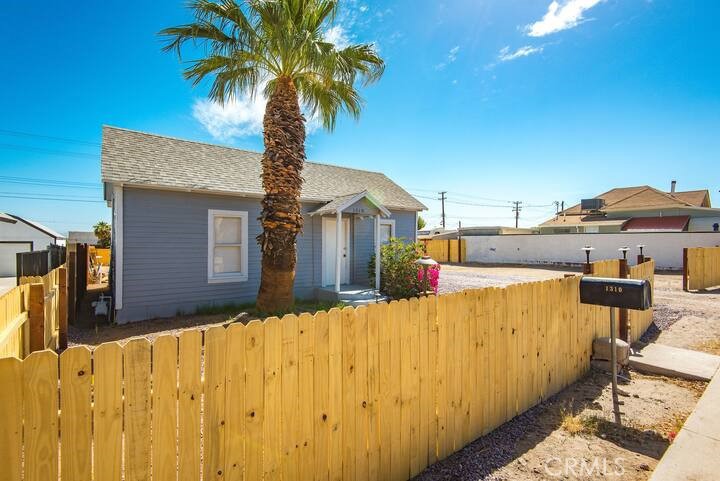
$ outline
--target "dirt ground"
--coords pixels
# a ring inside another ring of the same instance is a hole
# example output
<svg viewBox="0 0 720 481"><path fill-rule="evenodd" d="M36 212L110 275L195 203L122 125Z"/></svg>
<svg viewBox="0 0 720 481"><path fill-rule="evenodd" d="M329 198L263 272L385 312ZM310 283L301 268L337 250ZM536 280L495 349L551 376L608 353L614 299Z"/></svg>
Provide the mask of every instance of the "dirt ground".
<svg viewBox="0 0 720 481"><path fill-rule="evenodd" d="M534 480L559 479L601 479L646 480L669 445L671 439L692 410L705 386L702 382L677 381L631 373L631 381L620 386L628 395L622 400L623 426L618 428L613 422L609 375L593 371L589 375L570 386L554 397L521 415L442 461L431 466L417 477L417 481L444 480Z"/></svg>

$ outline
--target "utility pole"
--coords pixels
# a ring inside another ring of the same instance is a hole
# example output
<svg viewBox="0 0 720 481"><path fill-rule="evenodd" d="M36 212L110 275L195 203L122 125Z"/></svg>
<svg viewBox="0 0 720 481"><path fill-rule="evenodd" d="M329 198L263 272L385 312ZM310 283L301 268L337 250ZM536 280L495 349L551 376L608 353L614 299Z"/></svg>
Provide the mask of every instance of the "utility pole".
<svg viewBox="0 0 720 481"><path fill-rule="evenodd" d="M442 212L442 219L441 223L444 230L446 226L445 205L445 203L447 191L438 192L441 197L437 200L441 200Z"/></svg>
<svg viewBox="0 0 720 481"><path fill-rule="evenodd" d="M512 204L513 204L513 208L512 210L515 214L515 228L518 228L519 216L519 214L522 209L521 205L523 201L513 201Z"/></svg>

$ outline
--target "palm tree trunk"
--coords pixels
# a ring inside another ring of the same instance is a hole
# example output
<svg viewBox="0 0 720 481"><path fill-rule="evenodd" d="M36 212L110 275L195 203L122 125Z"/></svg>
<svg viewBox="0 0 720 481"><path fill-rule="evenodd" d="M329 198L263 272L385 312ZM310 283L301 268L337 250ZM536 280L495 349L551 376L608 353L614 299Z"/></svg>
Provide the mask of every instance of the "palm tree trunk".
<svg viewBox="0 0 720 481"><path fill-rule="evenodd" d="M256 238L262 250L262 268L261 281L256 306L261 312L271 313L288 310L294 303L293 288L297 258L296 238L303 228L303 220L300 210L300 196L303 179L301 173L305 159L305 133L304 118L300 110L297 91L291 80L280 78L272 95L268 101L264 117L264 141L265 149L262 161L262 178L265 195L262 201L261 221L264 231Z"/></svg>

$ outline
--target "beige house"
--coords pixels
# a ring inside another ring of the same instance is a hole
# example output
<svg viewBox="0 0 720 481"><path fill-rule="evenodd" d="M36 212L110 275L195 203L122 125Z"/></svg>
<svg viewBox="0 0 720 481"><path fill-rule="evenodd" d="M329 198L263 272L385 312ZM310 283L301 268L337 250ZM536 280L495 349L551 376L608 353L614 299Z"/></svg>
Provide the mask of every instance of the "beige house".
<svg viewBox="0 0 720 481"><path fill-rule="evenodd" d="M712 208L708 190L701 190L680 192L675 190L676 184L673 180L670 192L664 192L649 186L616 188L580 203L562 211L552 218L538 226L540 234L639 232L710 232L720 230L720 209Z"/></svg>

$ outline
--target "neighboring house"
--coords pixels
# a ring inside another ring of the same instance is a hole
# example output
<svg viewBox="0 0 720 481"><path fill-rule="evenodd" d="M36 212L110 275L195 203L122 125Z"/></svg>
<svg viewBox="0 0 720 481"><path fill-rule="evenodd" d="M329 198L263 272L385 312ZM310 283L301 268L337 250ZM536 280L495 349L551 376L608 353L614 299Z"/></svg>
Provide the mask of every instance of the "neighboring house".
<svg viewBox="0 0 720 481"><path fill-rule="evenodd" d="M97 245L98 240L94 232L90 231L68 231L67 244L80 244Z"/></svg>
<svg viewBox="0 0 720 481"><path fill-rule="evenodd" d="M260 215L263 193L261 178L261 153L165 137L104 126L102 148L102 176L106 198L113 211L113 238L114 292L117 322L124 322L175 315L179 312L193 312L200 306L254 301L260 283L261 253L255 238L261 233ZM383 174L307 161L303 171L304 183L301 196L304 228L297 240L298 258L295 281L295 293L298 298L316 298L319 288L338 292L342 285L355 284L369 287L368 267L371 257L382 241L390 236L415 240L417 213L426 207Z"/></svg>
<svg viewBox="0 0 720 481"><path fill-rule="evenodd" d="M675 190L676 184L673 180L670 192L664 192L649 186L618 188L613 189L592 199L585 199L581 203L562 211L538 227L541 234L580 233L649 232L711 232L720 230L720 209L711 207L709 190L701 190L680 192Z"/></svg>
<svg viewBox="0 0 720 481"><path fill-rule="evenodd" d="M462 227L459 234L463 237L485 236L506 235L520 235L533 234L537 232L536 229L526 228L521 228L498 226L477 226L473 227ZM458 232L456 228L455 230L443 232L429 237L430 239L435 240L458 239Z"/></svg>
<svg viewBox="0 0 720 481"><path fill-rule="evenodd" d="M16 254L22 252L29 252L35 250L44 250L49 245L61 244L64 239L62 235L39 223L6 213L0 213L0 277L9 277L16 276Z"/></svg>

